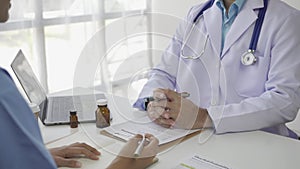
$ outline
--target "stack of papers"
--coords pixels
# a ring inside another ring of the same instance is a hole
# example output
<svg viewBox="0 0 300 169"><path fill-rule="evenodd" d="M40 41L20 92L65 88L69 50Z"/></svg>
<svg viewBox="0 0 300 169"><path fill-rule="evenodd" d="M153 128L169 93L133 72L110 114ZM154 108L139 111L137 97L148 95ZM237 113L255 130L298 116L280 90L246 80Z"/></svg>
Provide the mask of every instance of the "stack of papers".
<svg viewBox="0 0 300 169"><path fill-rule="evenodd" d="M120 124L109 126L111 127L105 128L102 132L106 132L113 136L121 139L127 141L135 135L138 134L143 134L148 133L153 135L158 138L159 142L159 145L165 144L176 140L190 134L200 130L201 129L193 130L189 130L173 128L165 128L158 125L154 123L147 117L144 117L139 119L125 122Z"/></svg>

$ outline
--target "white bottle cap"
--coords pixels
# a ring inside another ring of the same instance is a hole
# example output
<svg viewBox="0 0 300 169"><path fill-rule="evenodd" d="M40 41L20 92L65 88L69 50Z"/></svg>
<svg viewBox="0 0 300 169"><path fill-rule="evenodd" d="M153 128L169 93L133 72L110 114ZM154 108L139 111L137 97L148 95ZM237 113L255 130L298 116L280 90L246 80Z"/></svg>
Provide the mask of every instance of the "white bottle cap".
<svg viewBox="0 0 300 169"><path fill-rule="evenodd" d="M97 105L98 105L102 106L107 105L107 99L100 99L98 100L97 101Z"/></svg>
<svg viewBox="0 0 300 169"><path fill-rule="evenodd" d="M32 112L34 112L35 113L40 111L40 109L38 105L34 103L29 103L29 107L31 108Z"/></svg>

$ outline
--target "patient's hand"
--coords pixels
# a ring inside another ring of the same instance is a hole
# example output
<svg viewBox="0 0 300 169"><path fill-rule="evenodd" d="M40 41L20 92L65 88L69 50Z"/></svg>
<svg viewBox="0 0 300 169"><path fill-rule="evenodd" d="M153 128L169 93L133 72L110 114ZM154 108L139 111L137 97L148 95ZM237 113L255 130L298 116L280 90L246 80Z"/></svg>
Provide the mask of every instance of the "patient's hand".
<svg viewBox="0 0 300 169"><path fill-rule="evenodd" d="M146 134L145 136L148 141L145 145L140 156L138 157L134 157L134 152L136 149L139 143L142 139L142 135L137 135L129 140L119 153L119 154L112 162L107 168L108 169L143 169L156 162L159 159L155 158L155 157L158 151L158 139L154 137L154 136L150 134Z"/></svg>
<svg viewBox="0 0 300 169"><path fill-rule="evenodd" d="M98 160L99 158L100 152L98 151L94 148L87 144L83 143L76 143L66 146L54 148L49 149L49 151L56 163L57 167L64 167L79 168L81 167L81 163L78 161L74 159L70 159L73 157L85 157L94 160Z"/></svg>

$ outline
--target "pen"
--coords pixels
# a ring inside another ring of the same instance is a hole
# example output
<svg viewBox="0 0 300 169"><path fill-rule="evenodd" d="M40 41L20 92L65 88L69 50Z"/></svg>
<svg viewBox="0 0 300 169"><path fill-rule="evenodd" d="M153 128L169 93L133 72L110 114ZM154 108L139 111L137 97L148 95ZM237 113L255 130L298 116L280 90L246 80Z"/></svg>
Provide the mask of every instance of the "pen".
<svg viewBox="0 0 300 169"><path fill-rule="evenodd" d="M186 92L182 92L181 94L180 92L181 97L186 98L190 96L190 93ZM158 101L166 99L166 98L161 99L157 99L153 97L149 97L148 100L151 101L156 101L154 100Z"/></svg>
<svg viewBox="0 0 300 169"><path fill-rule="evenodd" d="M139 157L144 147L144 146L146 139L144 134L143 133L143 138L142 139L139 143L139 144L134 153L134 157Z"/></svg>

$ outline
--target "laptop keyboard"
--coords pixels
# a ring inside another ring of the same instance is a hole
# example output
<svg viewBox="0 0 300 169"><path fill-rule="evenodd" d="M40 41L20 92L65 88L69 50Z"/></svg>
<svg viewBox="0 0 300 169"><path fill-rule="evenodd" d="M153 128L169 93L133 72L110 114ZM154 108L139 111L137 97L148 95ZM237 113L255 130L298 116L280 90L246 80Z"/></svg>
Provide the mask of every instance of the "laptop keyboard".
<svg viewBox="0 0 300 169"><path fill-rule="evenodd" d="M79 121L82 120L87 120L85 119L91 120L95 118L95 114L94 113L96 109L96 103L95 98L91 95L84 95L82 96L72 96L56 97L52 97L48 98L48 110L47 121L60 122L68 122L69 120L69 112L72 110L76 110Z"/></svg>

